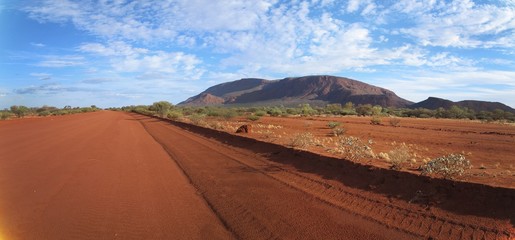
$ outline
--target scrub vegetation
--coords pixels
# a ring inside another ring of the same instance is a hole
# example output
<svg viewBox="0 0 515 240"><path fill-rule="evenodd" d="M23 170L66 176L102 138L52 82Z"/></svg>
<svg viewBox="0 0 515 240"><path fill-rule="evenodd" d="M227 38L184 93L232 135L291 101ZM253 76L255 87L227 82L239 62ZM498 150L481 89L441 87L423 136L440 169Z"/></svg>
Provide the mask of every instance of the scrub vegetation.
<svg viewBox="0 0 515 240"><path fill-rule="evenodd" d="M402 143L398 144L394 142L386 152L374 153L373 139L362 139L356 136L347 135L348 129L344 122L333 120L339 116L352 116L368 118L369 123L375 127L382 128L401 127L403 118L434 118L478 120L488 122L496 121L502 123L515 122L515 117L512 113L499 110L491 112L475 112L466 108L462 108L455 106L448 109L429 110L425 109L392 109L379 106L346 104L329 104L324 107L318 107L307 104L301 104L296 107L273 106L247 107L204 106L200 107L184 106L175 106L169 102L161 101L150 105L130 106L114 109L167 118L172 120L185 122L221 131L234 132L242 124L250 122L253 126L253 133L264 141L280 143L296 149L322 151L354 162L369 163L376 161L387 163L392 170L402 170L417 171L424 175L440 176L446 178L456 178L462 176L471 166L470 161L465 159L458 154L449 154L439 157L427 157L413 144ZM261 117L274 117L306 119L311 124L306 124L307 129L313 124L312 120L328 117L333 119L324 123L326 128L321 128L315 132L307 132L293 133L284 131L283 126L267 125L266 120L260 121ZM325 135L317 131L328 131ZM387 123L383 125L383 120Z"/></svg>
<svg viewBox="0 0 515 240"><path fill-rule="evenodd" d="M94 105L87 107L78 107L64 106L63 108L59 108L45 105L41 107L30 107L18 105L13 105L8 109L0 110L0 120L5 120L15 118L33 117L38 116L42 117L47 116L56 116L72 114L90 112L101 110Z"/></svg>

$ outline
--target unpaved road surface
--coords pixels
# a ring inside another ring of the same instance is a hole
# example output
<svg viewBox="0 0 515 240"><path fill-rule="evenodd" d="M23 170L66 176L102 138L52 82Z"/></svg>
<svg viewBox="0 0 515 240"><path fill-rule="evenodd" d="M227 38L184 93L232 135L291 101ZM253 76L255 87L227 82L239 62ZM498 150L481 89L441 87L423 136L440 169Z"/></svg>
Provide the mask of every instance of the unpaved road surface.
<svg viewBox="0 0 515 240"><path fill-rule="evenodd" d="M163 149L145 130L139 122L128 114L105 111L71 116L16 120L0 122L0 235L0 239L230 239L233 235L225 229L223 225L175 163Z"/></svg>
<svg viewBox="0 0 515 240"><path fill-rule="evenodd" d="M363 179L343 180L324 177L320 163L303 161L286 151L278 151L267 155L257 150L260 146L236 147L232 137L222 141L188 131L167 122L140 115L105 111L101 112L54 118L31 119L0 122L0 232L10 239L243 239L428 239L509 239L512 235L512 224L505 214L486 214L466 210L460 214L432 208L427 204L412 204L399 197L351 187L349 182L356 181L356 187ZM511 194L502 203L510 209ZM378 182L371 189L382 189ZM413 198L414 203L426 201ZM324 166L331 170L337 166ZM382 176L386 186L389 181Z"/></svg>

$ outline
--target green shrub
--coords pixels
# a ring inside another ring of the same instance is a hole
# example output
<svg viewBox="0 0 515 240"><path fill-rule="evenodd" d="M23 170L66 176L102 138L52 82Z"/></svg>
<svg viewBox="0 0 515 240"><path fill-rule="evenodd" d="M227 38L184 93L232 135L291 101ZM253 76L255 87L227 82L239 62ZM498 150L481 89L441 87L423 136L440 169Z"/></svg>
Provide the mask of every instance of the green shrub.
<svg viewBox="0 0 515 240"><path fill-rule="evenodd" d="M38 116L46 116L51 115L51 112L49 111L43 111L41 112L40 113L39 111Z"/></svg>
<svg viewBox="0 0 515 240"><path fill-rule="evenodd" d="M178 111L171 111L169 112L168 112L167 116L169 119L176 120L180 119L183 115L182 112Z"/></svg>
<svg viewBox="0 0 515 240"><path fill-rule="evenodd" d="M257 116L261 117L266 115L266 112L262 110L259 110L255 112L254 115Z"/></svg>
<svg viewBox="0 0 515 240"><path fill-rule="evenodd" d="M371 147L371 140L367 143L363 142L360 138L352 136L340 136L336 143L336 147L331 152L342 155L344 159L352 160L357 161L355 160L360 160L364 158L375 158L375 155Z"/></svg>
<svg viewBox="0 0 515 240"><path fill-rule="evenodd" d="M291 147L303 149L311 145L313 145L314 141L314 137L311 133L307 132L302 132L304 133L298 133L292 136L290 144Z"/></svg>
<svg viewBox="0 0 515 240"><path fill-rule="evenodd" d="M339 122L328 122L327 125L329 128L334 129L334 128L339 126L342 124Z"/></svg>
<svg viewBox="0 0 515 240"><path fill-rule="evenodd" d="M337 127L339 128L335 128L332 130L333 136L337 137L340 136L344 135L346 133L346 129L342 127Z"/></svg>
<svg viewBox="0 0 515 240"><path fill-rule="evenodd" d="M166 116L168 112L172 107L173 105L170 103L166 101L161 101L157 102L154 102L152 106L151 105L150 110L157 112L160 117L166 117Z"/></svg>
<svg viewBox="0 0 515 240"><path fill-rule="evenodd" d="M270 114L270 116L276 117L282 115L283 113L281 109L277 107L275 107L268 111L268 114Z"/></svg>
<svg viewBox="0 0 515 240"><path fill-rule="evenodd" d="M235 117L239 115L237 111L236 110L231 108L232 109L225 109L227 110L223 111L222 116L224 119L228 120Z"/></svg>
<svg viewBox="0 0 515 240"><path fill-rule="evenodd" d="M404 166L404 165L410 161L411 157L410 150L408 146L407 147L405 143L402 143L401 145L388 153L388 156L391 163L392 164L391 169L397 170L401 170Z"/></svg>
<svg viewBox="0 0 515 240"><path fill-rule="evenodd" d="M371 120L371 124L374 125L381 125L381 121L382 122L380 117L374 116Z"/></svg>
<svg viewBox="0 0 515 240"><path fill-rule="evenodd" d="M390 125L394 127L399 127L400 125L400 121L402 121L398 118L395 117L391 118L389 120Z"/></svg>
<svg viewBox="0 0 515 240"><path fill-rule="evenodd" d="M12 114L10 112L6 111L0 111L0 118L1 120L5 120L11 117Z"/></svg>
<svg viewBox="0 0 515 240"><path fill-rule="evenodd" d="M430 161L421 167L422 173L424 175L434 174L438 174L442 176L447 179L451 179L463 175L464 172L471 167L470 161L466 159L465 155L461 154L450 154L450 155L439 157Z"/></svg>
<svg viewBox="0 0 515 240"><path fill-rule="evenodd" d="M256 121L260 119L260 116L256 115L250 115L252 116L248 116L248 119L252 121Z"/></svg>
<svg viewBox="0 0 515 240"><path fill-rule="evenodd" d="M17 106L15 105L10 107L11 112L15 114L18 118L21 118L28 114L29 114L30 110L28 107L24 106Z"/></svg>
<svg viewBox="0 0 515 240"><path fill-rule="evenodd" d="M199 114L192 114L194 115L190 115L189 118L192 123L196 125L201 126L205 125L204 119L205 117L205 115Z"/></svg>
<svg viewBox="0 0 515 240"><path fill-rule="evenodd" d="M369 116L373 115L373 109L372 111L373 106L370 104L367 104L363 105L359 105L359 106L355 108L356 114L360 116Z"/></svg>

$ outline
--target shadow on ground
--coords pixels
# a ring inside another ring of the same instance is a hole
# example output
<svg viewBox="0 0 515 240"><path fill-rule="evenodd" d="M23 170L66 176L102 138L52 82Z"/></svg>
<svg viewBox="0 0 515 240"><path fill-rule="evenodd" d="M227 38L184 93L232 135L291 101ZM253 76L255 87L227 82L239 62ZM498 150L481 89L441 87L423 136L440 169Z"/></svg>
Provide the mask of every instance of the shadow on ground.
<svg viewBox="0 0 515 240"><path fill-rule="evenodd" d="M311 173L319 175L325 179L337 181L348 187L382 194L388 197L436 208L462 215L484 217L504 220L508 218L512 225L515 225L515 189L495 187L474 183L462 182L417 175L410 173L384 169L357 163L348 160L331 157L323 156L310 152L294 149L271 143L263 142L250 138L219 131L185 123L168 120L162 120L181 128L208 138L214 139L231 146L249 150L271 161L292 166L299 172ZM140 115L132 115L139 119L148 117ZM252 171L248 169L237 169L241 171ZM162 119L155 118L157 122ZM422 194L425 198L419 198Z"/></svg>

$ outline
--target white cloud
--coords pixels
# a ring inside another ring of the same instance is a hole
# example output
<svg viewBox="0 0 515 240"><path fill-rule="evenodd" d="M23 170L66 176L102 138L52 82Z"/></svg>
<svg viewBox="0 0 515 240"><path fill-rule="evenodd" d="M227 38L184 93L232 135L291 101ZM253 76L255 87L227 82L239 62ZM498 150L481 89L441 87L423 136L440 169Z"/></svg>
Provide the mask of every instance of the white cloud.
<svg viewBox="0 0 515 240"><path fill-rule="evenodd" d="M126 87L137 82L145 82L145 87L158 86L165 88L175 88L182 79L201 79L205 82L214 83L246 77L255 77L315 74L341 74L347 71L379 74L380 69L385 69L385 75L395 72L407 72L399 87L410 86L414 88L439 91L443 89L423 82L440 83L458 87L469 86L459 79L471 78L478 82L493 79L502 79L508 72L499 72L481 68L484 63L495 64L488 59L510 58L514 55L515 41L515 11L512 4L477 3L467 0L403 0L395 1L353 0L345 1L323 0L289 1L267 0L221 0L217 1L199 0L145 1L97 1L43 0L25 9L31 17L39 21L71 24L78 29L96 37L96 42L81 43L75 50L85 56L45 56L38 66L57 67L85 65L94 70L86 73L91 81L81 83L103 83L103 74L113 77L126 76L116 84L128 82ZM181 90L205 88L209 86L192 85L193 81L181 85ZM504 53L504 57L489 55L493 52ZM480 47L484 52L468 52ZM424 76L412 72L424 72ZM505 69L512 65L503 64ZM480 60L473 60L480 54Z"/></svg>
<svg viewBox="0 0 515 240"><path fill-rule="evenodd" d="M365 16L373 14L377 13L376 12L377 6L374 2L373 0L349 0L347 4L346 10L348 13L352 13L356 12L362 8L361 15Z"/></svg>
<svg viewBox="0 0 515 240"><path fill-rule="evenodd" d="M173 73L177 71L177 67L181 68L185 71L194 70L195 66L200 62L196 57L179 52L175 53L170 53L159 51L156 53L151 55L147 55L140 57L127 57L115 64L115 70L122 72L135 72L156 71L168 73Z"/></svg>
<svg viewBox="0 0 515 240"><path fill-rule="evenodd" d="M250 71L268 70L289 73L301 69L322 72L336 72L352 68L369 67L378 64L387 64L391 62L387 55L393 49L402 50L403 42L386 50L373 47L374 43L391 43L391 36L375 36L374 31L382 30L376 27L374 21L388 21L381 18L395 18L400 13L415 23L414 27L403 27L392 31L412 37L422 46L467 47L515 47L515 18L513 8L489 5L477 5L470 1L442 1L402 0L390 6L384 6L372 0L349 0L344 7L348 13L360 12L368 23L349 23L337 18L335 13L329 10L342 3L329 0L297 1L285 3L274 0L258 0L254 1L232 0L211 1L199 0L178 0L166 2L132 2L124 4L120 2L77 2L68 0L56 1L46 0L37 5L25 8L32 17L41 21L70 22L81 29L108 39L108 44L88 43L80 45L79 50L105 56L124 56L148 53L148 49L129 46L125 41L156 42L166 42L189 48L200 48L217 53L229 54L221 61L223 66L239 66ZM402 52L408 55L403 57L409 65L421 66L429 63L430 59L423 59L424 54ZM154 54L145 58L153 66L157 66L162 54ZM124 59L125 64L131 69L141 61L136 57ZM324 8L313 13L312 8ZM322 64L326 60L330 63Z"/></svg>
<svg viewBox="0 0 515 240"><path fill-rule="evenodd" d="M138 79L151 79L162 78L156 76L165 76L169 79L185 79L189 78L194 79L198 79L203 74L204 70L198 66L203 62L194 55L181 52L167 52L159 50L151 50L144 48L137 48L121 41L113 41L106 45L99 43L84 43L77 48L79 51L107 58L112 70L118 73L141 73Z"/></svg>
<svg viewBox="0 0 515 240"><path fill-rule="evenodd" d="M40 80L50 80L52 77L52 75L48 73L32 73L29 75L37 78Z"/></svg>
<svg viewBox="0 0 515 240"><path fill-rule="evenodd" d="M360 2L362 1L358 0L349 0L346 11L351 13L354 12L358 10L360 6Z"/></svg>
<svg viewBox="0 0 515 240"><path fill-rule="evenodd" d="M474 71L459 71L437 72L433 71L411 72L405 72L401 76L394 78L382 78L380 81L383 87L394 90L399 96L416 102L424 100L430 96L440 97L456 101L476 99L474 100L497 101L502 102L515 108L515 102L513 98L515 94L515 72L509 71L476 70ZM488 79L487 83L484 79Z"/></svg>
<svg viewBox="0 0 515 240"><path fill-rule="evenodd" d="M135 48L125 42L119 41L108 42L108 45L104 45L99 43L84 43L78 47L78 50L84 52L91 53L103 56L124 56L126 57L137 56L141 54L145 54L149 52L149 49L139 48Z"/></svg>
<svg viewBox="0 0 515 240"><path fill-rule="evenodd" d="M235 0L203 1L205 0L178 0L173 6L174 10L173 12L174 16L168 20L179 30L208 31L222 30L235 31L249 30L254 29L260 19L270 8L276 1L274 0L257 0L253 1Z"/></svg>
<svg viewBox="0 0 515 240"><path fill-rule="evenodd" d="M84 58L82 56L68 55L49 55L42 57L45 59L36 64L36 66L45 67L56 68L77 66L85 64Z"/></svg>
<svg viewBox="0 0 515 240"><path fill-rule="evenodd" d="M70 22L80 29L87 31L95 35L115 39L119 38L125 39L149 41L174 39L180 31L184 33L180 35L189 35L184 32L215 31L238 31L254 29L261 16L266 13L276 0L259 0L254 1L234 0L207 1L201 0L185 0L150 2L143 2L137 1L126 3L119 1L82 2L66 0L55 1L51 0L45 0L34 6L30 6L25 8L32 18L45 22Z"/></svg>
<svg viewBox="0 0 515 240"><path fill-rule="evenodd" d="M83 88L74 86L64 86L60 84L56 83L46 83L48 84L44 84L35 86L36 85L15 89L14 88L14 93L23 95L26 94L58 94L68 92L73 92L90 91L90 89Z"/></svg>
<svg viewBox="0 0 515 240"><path fill-rule="evenodd" d="M90 84L100 84L109 83L115 81L116 81L116 79L108 78L102 77L104 78L93 78L82 80L81 83Z"/></svg>
<svg viewBox="0 0 515 240"><path fill-rule="evenodd" d="M29 44L35 47L41 48L46 46L47 45L40 43L36 43L32 42Z"/></svg>
<svg viewBox="0 0 515 240"><path fill-rule="evenodd" d="M460 47L467 48L487 48L496 47L511 48L515 47L515 8L511 7L491 5L489 4L476 4L470 0L445 2L443 1L419 1L403 0L393 6L392 9L410 15L415 21L415 26L401 29L401 33L414 37L421 45L426 46Z"/></svg>

